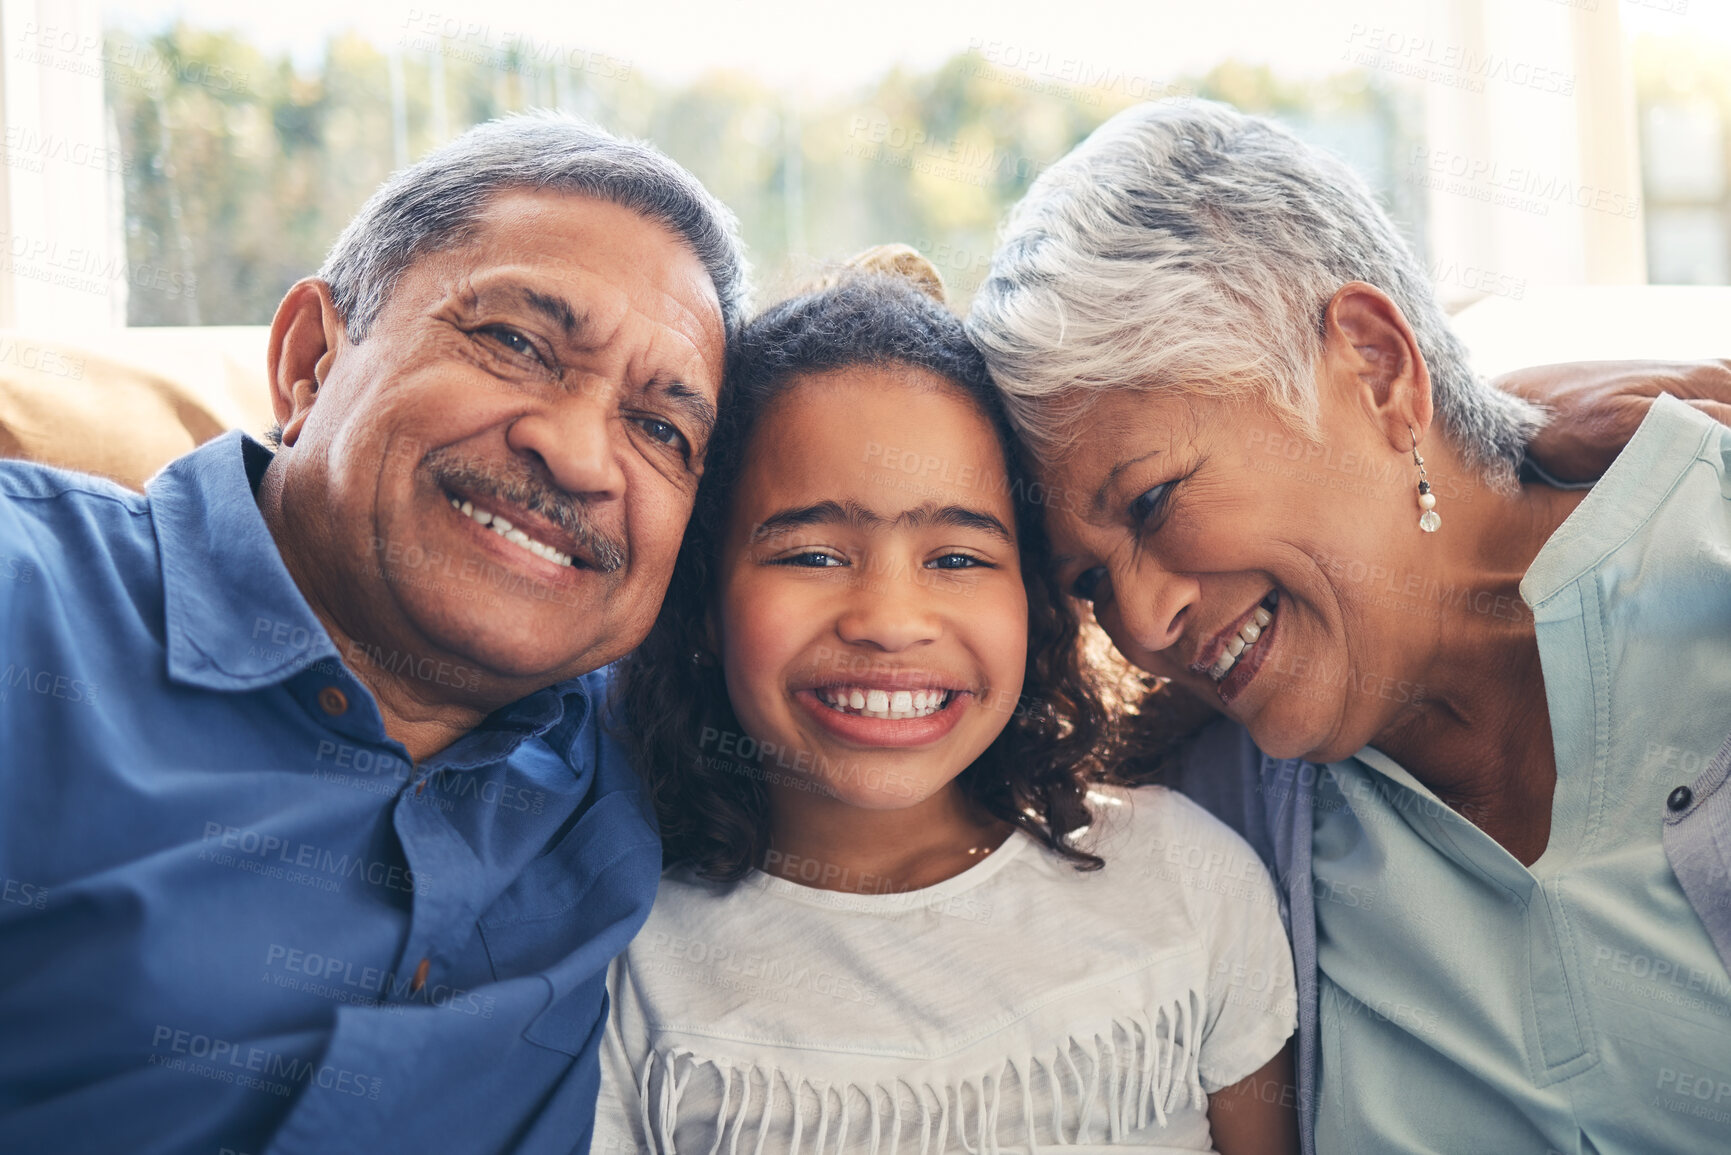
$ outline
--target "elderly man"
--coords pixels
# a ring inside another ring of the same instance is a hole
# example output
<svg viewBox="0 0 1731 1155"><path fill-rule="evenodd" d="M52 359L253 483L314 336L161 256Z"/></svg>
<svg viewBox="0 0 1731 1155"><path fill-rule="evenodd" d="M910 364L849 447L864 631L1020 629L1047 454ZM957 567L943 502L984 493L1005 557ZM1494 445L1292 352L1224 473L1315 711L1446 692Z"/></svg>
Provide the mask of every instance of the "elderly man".
<svg viewBox="0 0 1731 1155"><path fill-rule="evenodd" d="M524 116L481 126L388 181L341 236L320 274L291 288L273 323L268 359L280 448L229 434L172 463L139 495L88 477L0 462L0 876L0 1150L106 1152L583 1151L594 1108L605 965L646 917L660 867L658 841L632 774L597 730L605 665L637 645L657 613L689 513L721 387L724 346L743 301L743 264L728 212L661 154L566 119Z"/></svg>

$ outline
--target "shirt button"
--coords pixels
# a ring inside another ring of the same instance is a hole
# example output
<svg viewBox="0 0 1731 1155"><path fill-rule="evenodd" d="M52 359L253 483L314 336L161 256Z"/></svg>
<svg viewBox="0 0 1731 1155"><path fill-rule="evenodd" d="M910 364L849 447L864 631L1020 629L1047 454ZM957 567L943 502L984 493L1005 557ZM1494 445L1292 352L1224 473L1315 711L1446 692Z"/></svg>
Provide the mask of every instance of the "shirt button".
<svg viewBox="0 0 1731 1155"><path fill-rule="evenodd" d="M1667 801L1668 808L1674 812L1679 812L1688 808L1692 802L1693 798L1691 789L1686 786L1678 786L1669 795Z"/></svg>
<svg viewBox="0 0 1731 1155"><path fill-rule="evenodd" d="M430 969L430 959L423 958L415 970L410 987L411 992L418 993L425 985Z"/></svg>
<svg viewBox="0 0 1731 1155"><path fill-rule="evenodd" d="M342 690L334 686L327 686L319 691L317 698L320 708L329 715L342 715L348 708L348 700Z"/></svg>

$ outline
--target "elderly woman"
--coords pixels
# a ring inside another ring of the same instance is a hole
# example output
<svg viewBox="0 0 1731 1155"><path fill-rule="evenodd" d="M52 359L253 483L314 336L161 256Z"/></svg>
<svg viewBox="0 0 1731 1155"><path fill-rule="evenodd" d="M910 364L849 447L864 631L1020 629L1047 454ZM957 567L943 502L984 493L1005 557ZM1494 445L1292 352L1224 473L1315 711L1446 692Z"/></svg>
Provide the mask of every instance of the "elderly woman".
<svg viewBox="0 0 1731 1155"><path fill-rule="evenodd" d="M1731 721L1731 433L1688 405L1664 396L1591 492L1539 483L1521 463L1544 414L1478 378L1435 300L1423 267L1351 171L1266 122L1203 103L1139 106L1115 118L1040 179L1016 213L970 324L1052 484L1051 520L1066 579L1132 661L1210 701L1242 731L1211 731L1188 752L1182 784L1235 823L1275 866L1290 909L1301 1005L1300 1098L1308 1149L1329 1152L1698 1152L1724 1149L1731 1130L1731 788L1726 787Z"/></svg>

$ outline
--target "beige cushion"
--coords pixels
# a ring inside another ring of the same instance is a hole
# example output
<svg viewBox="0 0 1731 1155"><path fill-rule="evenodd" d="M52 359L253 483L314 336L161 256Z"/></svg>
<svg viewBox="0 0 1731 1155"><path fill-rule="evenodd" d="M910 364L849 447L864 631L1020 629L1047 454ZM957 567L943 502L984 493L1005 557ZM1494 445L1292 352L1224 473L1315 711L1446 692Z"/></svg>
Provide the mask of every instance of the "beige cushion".
<svg viewBox="0 0 1731 1155"><path fill-rule="evenodd" d="M135 489L171 459L233 427L261 435L271 424L264 360L268 331L262 327L192 329L127 329L103 333L88 341L45 340L29 334L0 330L0 454L103 475Z"/></svg>

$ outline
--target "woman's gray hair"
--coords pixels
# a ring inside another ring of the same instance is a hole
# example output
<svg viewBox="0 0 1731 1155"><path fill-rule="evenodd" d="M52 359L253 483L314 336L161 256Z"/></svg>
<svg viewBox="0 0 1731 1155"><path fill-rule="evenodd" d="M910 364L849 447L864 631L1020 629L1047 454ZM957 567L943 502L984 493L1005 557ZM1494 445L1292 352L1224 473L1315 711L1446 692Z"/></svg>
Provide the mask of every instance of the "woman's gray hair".
<svg viewBox="0 0 1731 1155"><path fill-rule="evenodd" d="M1104 389L1173 390L1263 401L1308 435L1317 436L1317 378L1327 303L1342 285L1358 279L1383 290L1405 313L1430 372L1435 411L1456 449L1496 487L1511 486L1524 447L1545 420L1542 411L1493 387L1471 369L1465 347L1450 329L1422 264L1349 166L1266 121L1215 103L1183 100L1140 105L1118 114L1039 178L1010 217L987 279L974 299L969 324L1021 430L1044 454L1062 452L1074 442L1088 410Z"/></svg>
<svg viewBox="0 0 1731 1155"><path fill-rule="evenodd" d="M704 265L717 292L729 345L742 322L747 296L747 268L734 215L690 173L647 143L619 138L594 125L558 113L538 112L508 116L478 125L387 179L343 230L317 275L328 284L351 341L362 341L399 279L417 258L461 245L473 232L489 197L508 189L542 189L594 197L638 212L678 233Z"/></svg>

